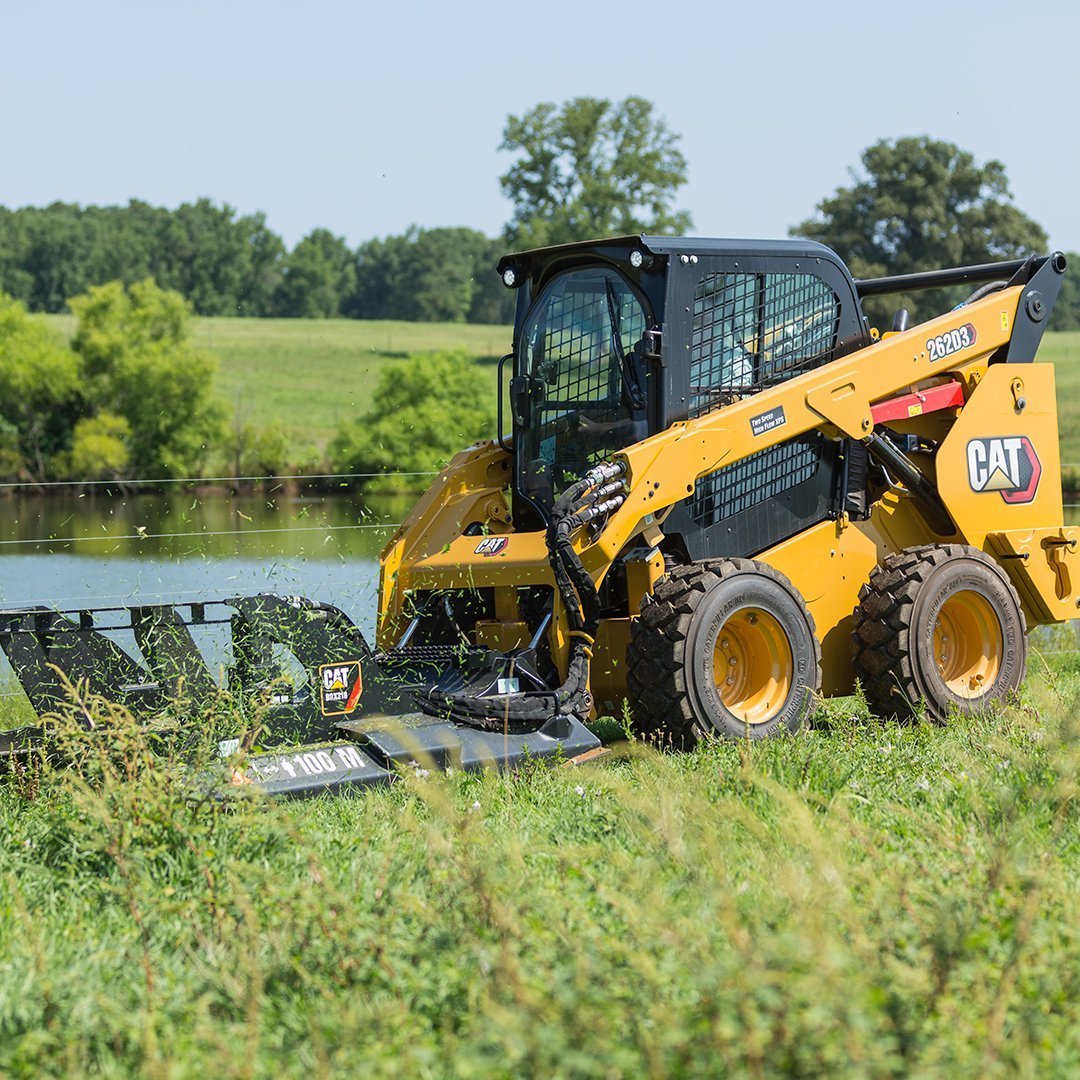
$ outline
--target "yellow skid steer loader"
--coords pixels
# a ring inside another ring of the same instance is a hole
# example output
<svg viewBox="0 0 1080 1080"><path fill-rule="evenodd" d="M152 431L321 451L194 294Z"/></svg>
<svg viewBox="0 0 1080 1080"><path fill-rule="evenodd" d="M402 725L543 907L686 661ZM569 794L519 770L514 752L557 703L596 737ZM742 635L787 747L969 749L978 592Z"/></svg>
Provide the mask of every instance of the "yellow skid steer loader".
<svg viewBox="0 0 1080 1080"><path fill-rule="evenodd" d="M229 602L235 650L228 689L251 696L278 687L265 713L276 738L297 743L251 759L248 776L272 791L295 794L390 779L396 764L418 758L473 767L587 755L599 747L586 722L628 704L639 730L678 747L712 736L763 738L802 726L820 695L848 694L858 679L874 709L886 716L924 712L935 719L988 706L1014 692L1024 675L1027 629L1077 615L1078 530L1063 525L1053 367L1034 358L1066 268L1062 254L856 282L836 253L819 244L630 236L506 255L497 270L518 299L512 350L500 361L500 437L459 452L431 485L382 553L376 648L335 607L268 595ZM129 610L118 623L135 634L139 657L109 641L94 611L58 613L42 608L0 613L0 639L34 705L45 716L64 701L60 674L148 713L189 710L216 692L188 629L212 617L197 605ZM962 286L967 300L916 326L902 309L880 335L863 315L864 298ZM309 677L281 694L274 645L291 650ZM16 756L46 737L45 727L7 735L0 755Z"/></svg>

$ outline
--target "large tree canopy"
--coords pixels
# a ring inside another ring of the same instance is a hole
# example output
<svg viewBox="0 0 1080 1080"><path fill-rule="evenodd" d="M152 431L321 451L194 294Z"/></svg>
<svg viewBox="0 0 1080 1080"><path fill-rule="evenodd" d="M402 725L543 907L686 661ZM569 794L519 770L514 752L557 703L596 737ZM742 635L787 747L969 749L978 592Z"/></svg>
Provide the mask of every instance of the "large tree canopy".
<svg viewBox="0 0 1080 1080"><path fill-rule="evenodd" d="M1004 165L994 159L979 166L972 154L950 143L923 136L878 141L862 153L862 173L853 173L851 187L842 187L818 204L816 216L792 228L791 233L824 242L844 258L856 277L890 275L1019 257L1046 249L1048 241L1043 228L1012 204ZM908 308L930 312L944 301L940 294L905 298Z"/></svg>
<svg viewBox="0 0 1080 1080"><path fill-rule="evenodd" d="M505 289L495 270L505 245L475 230L464 228L420 229L414 226L401 235L371 240L361 245L356 256L356 291L347 313L362 318L380 318L426 321L510 322L514 316L514 294Z"/></svg>
<svg viewBox="0 0 1080 1080"><path fill-rule="evenodd" d="M678 146L679 138L655 112L652 103L640 97L629 97L618 105L602 99L579 97L562 104L541 103L522 116L509 116L500 148L518 156L499 184L514 204L514 215L507 227L508 240L517 247L533 247L638 231L677 232L690 228L690 214L672 209L677 191L686 181L686 161Z"/></svg>
<svg viewBox="0 0 1080 1080"><path fill-rule="evenodd" d="M195 476L221 437L225 409L211 389L216 359L192 345L190 307L179 293L160 289L151 279L126 287L118 281L90 289L89 294L71 299L70 306L79 321L71 346L80 362L80 380L100 423L93 429L75 430L75 450L85 456L88 445L100 449L107 440L124 445L123 462L142 477ZM74 464L67 472L78 476Z"/></svg>
<svg viewBox="0 0 1080 1080"><path fill-rule="evenodd" d="M275 313L289 317L326 318L340 316L355 288L354 257L343 238L334 235L329 230L318 228L301 240L285 259L283 277L275 295Z"/></svg>

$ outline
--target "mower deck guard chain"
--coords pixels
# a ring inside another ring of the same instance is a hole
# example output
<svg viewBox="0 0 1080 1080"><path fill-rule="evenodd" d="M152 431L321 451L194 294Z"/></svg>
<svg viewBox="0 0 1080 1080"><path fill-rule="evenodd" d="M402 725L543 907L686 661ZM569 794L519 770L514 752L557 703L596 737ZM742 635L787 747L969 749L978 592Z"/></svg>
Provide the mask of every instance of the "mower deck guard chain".
<svg viewBox="0 0 1080 1080"><path fill-rule="evenodd" d="M413 694L437 681L456 678L453 663L420 653L410 665L408 652L397 651L385 658L374 653L355 624L339 608L301 598L266 593L214 602L58 611L43 606L0 610L0 643L35 712L42 717L65 713L79 700L98 696L125 706L140 720L169 715L178 722L191 722L225 690L230 695L230 707L248 711L259 723L261 741L275 748L248 757L243 770L232 771L232 784L257 786L270 794L297 796L390 782L401 765L447 769L511 768L527 759L569 759L599 748L599 741L576 716L556 716L535 731L524 733L481 731L415 710ZM220 687L189 628L225 625L231 631L232 657ZM0 769L48 747L47 727L26 727L0 733ZM119 633L133 638L135 649L128 651L113 638ZM220 745L223 756L235 748L228 740Z"/></svg>

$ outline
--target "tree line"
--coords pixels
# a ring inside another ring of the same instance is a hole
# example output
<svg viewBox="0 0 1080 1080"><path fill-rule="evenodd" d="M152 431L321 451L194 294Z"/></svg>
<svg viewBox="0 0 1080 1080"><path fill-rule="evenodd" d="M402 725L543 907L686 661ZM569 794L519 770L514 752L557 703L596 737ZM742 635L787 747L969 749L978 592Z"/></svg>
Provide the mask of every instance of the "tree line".
<svg viewBox="0 0 1080 1080"><path fill-rule="evenodd" d="M24 303L31 312L64 312L70 298L113 280L128 286L151 278L162 288L182 294L198 315L388 318L422 321L506 322L512 315L512 304L493 269L504 244L470 228L409 229L406 234L368 241L354 249L328 229L316 228L289 250L260 213L242 215L231 207L202 199L170 209L133 200L126 206L102 207L57 203L44 207L0 208L0 292Z"/></svg>
<svg viewBox="0 0 1080 1080"><path fill-rule="evenodd" d="M58 203L43 208L0 209L0 290L36 312L62 312L69 298L112 280L128 286L148 279L183 296L198 315L377 318L429 321L509 322L515 297L501 286L493 267L504 251L642 231L677 233L692 229L691 215L675 206L689 169L678 138L648 100L632 96L621 102L579 96L560 105L548 101L506 121L500 148L514 156L498 183L513 209L500 237L491 237L469 227L411 228L403 234L368 240L354 248L327 228L316 228L290 250L259 213L245 214L203 198L170 210L135 200L120 208ZM859 278L1019 257L1048 250L1044 228L1013 204L1004 165L993 160L983 163L952 143L921 136L879 141L866 149L850 183L818 202L815 214L789 231L833 246ZM1051 319L1054 329L1080 328L1080 259L1073 257L1074 267ZM916 318L950 300L942 294L905 297L905 304Z"/></svg>

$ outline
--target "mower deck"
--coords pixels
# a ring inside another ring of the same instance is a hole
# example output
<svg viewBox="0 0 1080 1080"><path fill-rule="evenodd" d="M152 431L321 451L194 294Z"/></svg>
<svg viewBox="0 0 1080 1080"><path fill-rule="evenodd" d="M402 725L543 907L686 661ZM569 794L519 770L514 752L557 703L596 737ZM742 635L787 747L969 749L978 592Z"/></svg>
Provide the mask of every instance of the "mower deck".
<svg viewBox="0 0 1080 1080"><path fill-rule="evenodd" d="M264 594L220 602L58 612L42 607L0 611L0 643L36 712L43 717L73 711L91 725L87 698L99 697L125 705L140 720L168 717L175 730L197 732L199 719L223 692L267 749L251 756L231 774L232 785L257 787L269 794L295 797L390 783L403 767L449 770L510 769L528 760L567 760L600 748L600 741L573 715L559 713L533 731L483 730L416 710L415 693L441 679L455 684L470 658L430 648L379 657L370 649L358 628L338 608L297 597ZM50 749L47 725L0 732L0 768ZM220 686L190 629L225 624L231 631L231 663ZM239 739L225 739L218 748L225 759L239 749Z"/></svg>
<svg viewBox="0 0 1080 1080"><path fill-rule="evenodd" d="M417 714L409 717L372 718L366 721L346 721L336 726L347 738L338 741L297 746L252 756L243 772L234 773L232 783L239 785L253 784L267 794L299 798L330 791L390 784L402 768L477 771L488 768L504 771L530 760L567 761L600 748L600 741L579 720L560 716L533 734L503 734L481 731Z"/></svg>

